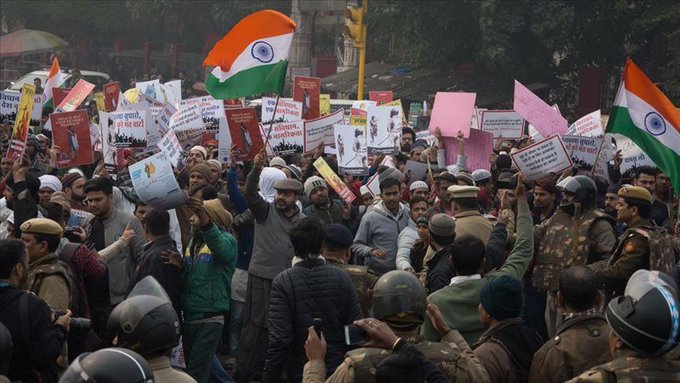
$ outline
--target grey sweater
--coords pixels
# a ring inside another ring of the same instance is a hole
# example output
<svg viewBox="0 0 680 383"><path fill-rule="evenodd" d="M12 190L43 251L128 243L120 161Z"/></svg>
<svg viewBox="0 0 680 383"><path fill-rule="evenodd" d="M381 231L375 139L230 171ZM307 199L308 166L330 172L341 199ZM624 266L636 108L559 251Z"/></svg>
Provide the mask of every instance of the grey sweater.
<svg viewBox="0 0 680 383"><path fill-rule="evenodd" d="M126 227L134 231L135 235L130 241L125 252L106 261L108 267L111 304L117 304L124 300L128 292L128 289L133 273L137 266L142 255L145 242L144 233L144 229L138 219L131 215L114 208L111 216L103 221L103 225L105 230L105 246L109 246L120 238ZM84 221L82 226L90 234L92 222L95 216L89 216Z"/></svg>
<svg viewBox="0 0 680 383"><path fill-rule="evenodd" d="M248 270L249 274L265 279L271 280L282 271L290 267L294 252L288 233L293 224L304 216L295 205L296 214L289 218L284 217L276 208L274 203L266 202L257 191L261 169L253 168L247 177L244 195L255 220L254 231L254 236L252 256Z"/></svg>
<svg viewBox="0 0 680 383"><path fill-rule="evenodd" d="M381 275L389 271L396 269L396 258L398 247L398 235L409 223L409 217L405 208L401 204L399 210L396 215L392 215L385 207L382 201L375 205L363 216L353 243L351 249L354 254L364 258L369 269L373 271L377 275ZM371 255L371 251L375 249L382 249L386 251L389 256L385 259L379 259Z"/></svg>

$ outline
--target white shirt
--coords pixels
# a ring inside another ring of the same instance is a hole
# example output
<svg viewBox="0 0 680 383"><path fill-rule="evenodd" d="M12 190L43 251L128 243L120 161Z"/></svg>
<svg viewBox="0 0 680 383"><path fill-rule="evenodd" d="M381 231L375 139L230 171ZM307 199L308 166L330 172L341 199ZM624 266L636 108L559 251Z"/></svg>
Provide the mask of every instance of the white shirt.
<svg viewBox="0 0 680 383"><path fill-rule="evenodd" d="M481 275L479 274L472 274L474 275L464 276L456 276L451 279L450 285L459 284L463 282L468 280L472 280L481 279Z"/></svg>

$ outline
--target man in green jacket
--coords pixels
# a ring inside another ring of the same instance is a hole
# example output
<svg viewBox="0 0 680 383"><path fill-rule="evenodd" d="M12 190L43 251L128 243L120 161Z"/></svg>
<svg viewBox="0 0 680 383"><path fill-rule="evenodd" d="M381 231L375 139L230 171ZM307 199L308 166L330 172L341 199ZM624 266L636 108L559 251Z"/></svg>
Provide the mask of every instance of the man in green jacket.
<svg viewBox="0 0 680 383"><path fill-rule="evenodd" d="M515 192L518 198L517 206L518 210L515 244L504 265L497 271L484 275L486 249L481 239L470 235L464 235L456 239L452 246L452 254L449 260L456 275L451 281L450 285L432 294L428 298L429 302L439 307L445 320L449 327L457 329L469 344L475 344L485 329L480 320L478 310L480 290L492 279L504 275L508 275L516 279L521 279L532 257L534 248L533 237L533 226L529 208L526 198L526 188L524 184L524 176L519 172ZM430 320L426 318L421 333L428 341L438 342L441 338L438 332L434 329Z"/></svg>
<svg viewBox="0 0 680 383"><path fill-rule="evenodd" d="M224 314L229 312L231 280L234 272L237 255L237 244L235 238L224 230L230 226L231 216L216 199L203 202L194 198L188 198L186 205L194 212L190 220L193 234L184 255L184 270L181 276L183 284L182 305L184 313L183 344L186 363L186 372L200 383L208 382L212 360L220 340L224 323Z"/></svg>

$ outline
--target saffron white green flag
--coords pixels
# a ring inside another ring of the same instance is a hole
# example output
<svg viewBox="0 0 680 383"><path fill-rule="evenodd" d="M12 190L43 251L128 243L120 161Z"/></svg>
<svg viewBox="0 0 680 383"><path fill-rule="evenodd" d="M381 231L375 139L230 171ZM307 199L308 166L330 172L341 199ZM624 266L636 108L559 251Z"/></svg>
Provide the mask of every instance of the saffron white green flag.
<svg viewBox="0 0 680 383"><path fill-rule="evenodd" d="M45 100L44 104L53 108L55 107L53 99L53 94L52 89L56 87L60 87L64 82L63 74L60 69L58 59L54 57L51 64L51 68L49 72L47 80L44 87Z"/></svg>
<svg viewBox="0 0 680 383"><path fill-rule="evenodd" d="M640 147L671 180L675 190L680 190L680 112L671 102L629 58L626 63L623 75L606 128L606 133L617 133L628 137Z"/></svg>
<svg viewBox="0 0 680 383"><path fill-rule="evenodd" d="M292 19L276 11L270 10L262 10L254 13L244 18L238 23L219 41L214 46L204 61L204 66L215 66L214 70L206 78L206 91L216 99L231 99L269 92L282 93L288 64L288 55L292 42L296 24Z"/></svg>

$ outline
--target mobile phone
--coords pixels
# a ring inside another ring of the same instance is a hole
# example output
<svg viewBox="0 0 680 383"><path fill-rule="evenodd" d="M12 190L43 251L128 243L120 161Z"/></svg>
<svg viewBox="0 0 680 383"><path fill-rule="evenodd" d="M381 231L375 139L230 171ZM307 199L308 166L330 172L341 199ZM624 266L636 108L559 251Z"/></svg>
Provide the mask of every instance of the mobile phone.
<svg viewBox="0 0 680 383"><path fill-rule="evenodd" d="M346 345L350 346L354 346L363 344L369 341L369 337L365 330L355 325L344 325L345 341Z"/></svg>
<svg viewBox="0 0 680 383"><path fill-rule="evenodd" d="M323 321L321 318L313 318L313 324L314 330L315 330L318 337L321 338L321 336Z"/></svg>

